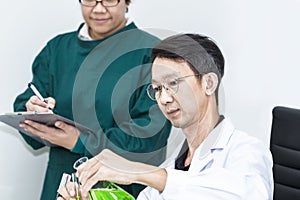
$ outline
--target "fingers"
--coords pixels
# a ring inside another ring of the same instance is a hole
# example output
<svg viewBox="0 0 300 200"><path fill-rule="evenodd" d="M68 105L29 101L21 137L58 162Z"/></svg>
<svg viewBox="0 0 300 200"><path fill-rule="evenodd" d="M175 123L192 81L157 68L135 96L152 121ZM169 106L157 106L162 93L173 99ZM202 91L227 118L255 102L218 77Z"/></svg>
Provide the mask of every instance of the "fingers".
<svg viewBox="0 0 300 200"><path fill-rule="evenodd" d="M54 131L58 131L55 128L49 127L45 125L35 122L29 120L25 120L22 124L21 122L19 126L24 129L24 130L33 134L45 140L50 140L51 136L51 135L47 133L53 133Z"/></svg>
<svg viewBox="0 0 300 200"><path fill-rule="evenodd" d="M75 188L77 183L69 181L68 181L65 186L59 187L58 192L60 196L60 197L57 198L57 200L73 200L77 199L76 188ZM79 190L79 196L81 196L81 200L89 200L88 191L84 192L84 194L82 190Z"/></svg>
<svg viewBox="0 0 300 200"><path fill-rule="evenodd" d="M68 182L67 182L65 186L59 187L58 192L61 195L56 199L59 200L68 200L75 199L75 183L70 181Z"/></svg>
<svg viewBox="0 0 300 200"><path fill-rule="evenodd" d="M77 172L79 176L80 183L84 186L89 178L94 175L97 171L97 168L93 167L98 164L96 163L95 159L90 159L92 160L89 160L85 163L79 166L79 167L77 171Z"/></svg>
<svg viewBox="0 0 300 200"><path fill-rule="evenodd" d="M44 99L47 101L47 107L52 110L54 109L56 102L54 98L50 97Z"/></svg>
<svg viewBox="0 0 300 200"><path fill-rule="evenodd" d="M81 189L81 193L83 197L87 198L88 196L88 191L95 185L100 181L102 181L101 177L100 173L101 175L100 171L96 171L98 172L94 174L84 181L84 185L82 182Z"/></svg>
<svg viewBox="0 0 300 200"><path fill-rule="evenodd" d="M71 150L72 149L73 149L76 144L80 134L80 131L75 127L71 125L65 123L61 121L57 121L56 123L55 121L55 126L65 134L61 135L61 136L65 138L57 138L59 139L58 142L60 142L59 145ZM64 140L61 140L62 139Z"/></svg>
<svg viewBox="0 0 300 200"><path fill-rule="evenodd" d="M90 200L90 199L88 195L88 193L85 195L81 195L82 199L83 200Z"/></svg>
<svg viewBox="0 0 300 200"><path fill-rule="evenodd" d="M36 96L32 96L26 103L25 105L28 112L29 111L44 112L48 111L47 104L43 102Z"/></svg>
<svg viewBox="0 0 300 200"><path fill-rule="evenodd" d="M76 144L80 134L80 131L75 127L71 125L69 125L63 122L59 121L56 122L54 127L49 126L29 120L25 120L24 122L20 123L19 127L23 128L26 132L29 132L39 137L52 143L70 150L73 149Z"/></svg>
<svg viewBox="0 0 300 200"><path fill-rule="evenodd" d="M36 96L31 96L29 100L25 104L27 111L44 112L46 112L50 110L48 109L53 109L55 105L55 99L54 99L50 97L46 98L47 103L49 100L49 104L46 103L42 101Z"/></svg>
<svg viewBox="0 0 300 200"><path fill-rule="evenodd" d="M57 121L56 123L55 121L55 127L56 127L62 130L66 133L70 133L74 134L78 136L80 135L80 131L75 127L66 123L65 123L61 121Z"/></svg>
<svg viewBox="0 0 300 200"><path fill-rule="evenodd" d="M102 164L94 157L78 167L77 173L79 174L79 178L81 185L81 192L83 196L87 198L88 196L88 191L97 183L102 180L101 177L101 170Z"/></svg>
<svg viewBox="0 0 300 200"><path fill-rule="evenodd" d="M72 196L70 197L75 197L76 193L75 194L75 189L76 185L74 184L77 184L73 182L69 182L65 185L67 186L65 187L68 192L68 195Z"/></svg>

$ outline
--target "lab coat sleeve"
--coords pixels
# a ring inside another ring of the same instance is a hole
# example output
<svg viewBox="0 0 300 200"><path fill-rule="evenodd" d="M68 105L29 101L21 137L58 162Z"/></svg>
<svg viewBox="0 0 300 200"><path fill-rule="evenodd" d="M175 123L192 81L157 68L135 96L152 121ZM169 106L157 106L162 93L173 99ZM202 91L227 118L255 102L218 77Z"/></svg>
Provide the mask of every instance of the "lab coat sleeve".
<svg viewBox="0 0 300 200"><path fill-rule="evenodd" d="M160 196L160 192L159 191L154 189L150 187L147 187L143 190L142 191L137 198L137 200L159 200L163 198Z"/></svg>

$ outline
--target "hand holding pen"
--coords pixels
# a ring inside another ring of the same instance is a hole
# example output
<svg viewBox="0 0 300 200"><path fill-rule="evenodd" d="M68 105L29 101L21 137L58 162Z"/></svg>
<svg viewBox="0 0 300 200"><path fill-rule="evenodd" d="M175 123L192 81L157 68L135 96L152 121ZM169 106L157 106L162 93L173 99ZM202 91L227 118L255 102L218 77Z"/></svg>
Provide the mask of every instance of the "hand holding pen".
<svg viewBox="0 0 300 200"><path fill-rule="evenodd" d="M53 109L55 105L55 99L51 98L52 97L44 98L43 97L37 89L32 83L28 83L28 87L32 90L35 95L36 96L32 96L27 102L26 105L27 111L48 112L46 111L48 111Z"/></svg>

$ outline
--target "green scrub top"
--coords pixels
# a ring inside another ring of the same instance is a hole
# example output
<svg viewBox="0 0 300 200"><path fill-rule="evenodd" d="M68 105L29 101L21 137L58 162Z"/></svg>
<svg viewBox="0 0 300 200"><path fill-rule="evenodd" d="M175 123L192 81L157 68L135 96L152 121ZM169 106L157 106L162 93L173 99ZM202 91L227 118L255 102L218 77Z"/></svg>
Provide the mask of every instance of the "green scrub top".
<svg viewBox="0 0 300 200"><path fill-rule="evenodd" d="M159 39L137 28L135 24L131 23L118 32L104 39L92 41L84 41L78 38L79 31L83 24L82 23L77 31L59 35L50 40L37 56L34 61L32 67L33 77L32 81L44 97L52 97L56 99L54 112L84 125L94 131L89 133L81 133L78 141L72 151L59 147L50 147L48 164L41 196L41 200L51 200L55 199L62 174L74 172L73 165L74 161L83 156L93 157L106 147L130 160L139 161L155 165L161 164L165 158L167 140L172 125L166 120L155 102L149 99L146 92L146 88L151 79L151 72L150 53L153 46L158 43ZM18 95L14 103L14 111L26 111L25 104L33 94L31 90L26 89L22 94ZM128 186L120 186L135 196L145 187L140 185L135 184ZM43 148L43 144L21 133L26 142L34 149Z"/></svg>

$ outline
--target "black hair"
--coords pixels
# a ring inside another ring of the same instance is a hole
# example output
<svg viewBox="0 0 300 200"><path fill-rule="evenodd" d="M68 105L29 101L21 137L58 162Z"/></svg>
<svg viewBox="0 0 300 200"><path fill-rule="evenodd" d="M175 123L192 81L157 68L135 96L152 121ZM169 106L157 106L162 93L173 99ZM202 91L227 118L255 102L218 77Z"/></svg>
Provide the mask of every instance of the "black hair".
<svg viewBox="0 0 300 200"><path fill-rule="evenodd" d="M224 74L224 58L222 52L213 40L206 36L197 34L178 34L167 38L163 40L155 46L152 50L152 63L155 58L165 58L176 61L184 61L188 63L192 71L196 74L203 74L213 72L218 76L218 86L216 92L217 98L218 100L218 91L219 85Z"/></svg>

